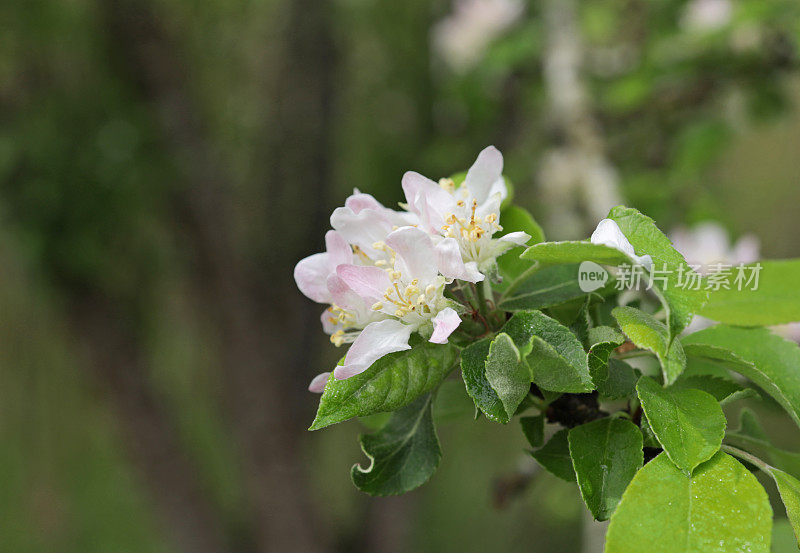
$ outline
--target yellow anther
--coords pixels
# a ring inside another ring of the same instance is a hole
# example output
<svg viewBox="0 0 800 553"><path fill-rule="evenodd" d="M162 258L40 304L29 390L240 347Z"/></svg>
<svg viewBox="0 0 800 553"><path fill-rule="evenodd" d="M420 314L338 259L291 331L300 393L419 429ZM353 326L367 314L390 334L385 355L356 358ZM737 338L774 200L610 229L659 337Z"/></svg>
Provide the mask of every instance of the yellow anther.
<svg viewBox="0 0 800 553"><path fill-rule="evenodd" d="M440 187L451 193L453 192L455 188L455 184L453 180L449 178L443 178L439 180L439 183Z"/></svg>
<svg viewBox="0 0 800 553"><path fill-rule="evenodd" d="M485 221L488 223L494 223L497 219L497 214L495 213L491 213L485 217Z"/></svg>
<svg viewBox="0 0 800 553"><path fill-rule="evenodd" d="M385 243L381 241L376 241L378 242L373 243L372 247L377 250L383 250Z"/></svg>
<svg viewBox="0 0 800 553"><path fill-rule="evenodd" d="M465 206L465 202L462 200L460 200L455 204L459 207L463 207Z"/></svg>
<svg viewBox="0 0 800 553"><path fill-rule="evenodd" d="M402 276L400 272L398 271L393 271L391 274L391 278L394 280L399 280L401 277Z"/></svg>
<svg viewBox="0 0 800 553"><path fill-rule="evenodd" d="M411 282L410 284L413 286L417 286L419 284L419 280L416 278L414 278Z"/></svg>
<svg viewBox="0 0 800 553"><path fill-rule="evenodd" d="M378 260L374 262L377 267L382 267L387 265L387 264L386 260Z"/></svg>
<svg viewBox="0 0 800 553"><path fill-rule="evenodd" d="M379 311L383 309L384 306L382 302L377 302L372 305L371 309L375 311Z"/></svg>
<svg viewBox="0 0 800 553"><path fill-rule="evenodd" d="M399 318L402 318L406 313L404 309L397 309L395 313L395 316Z"/></svg>

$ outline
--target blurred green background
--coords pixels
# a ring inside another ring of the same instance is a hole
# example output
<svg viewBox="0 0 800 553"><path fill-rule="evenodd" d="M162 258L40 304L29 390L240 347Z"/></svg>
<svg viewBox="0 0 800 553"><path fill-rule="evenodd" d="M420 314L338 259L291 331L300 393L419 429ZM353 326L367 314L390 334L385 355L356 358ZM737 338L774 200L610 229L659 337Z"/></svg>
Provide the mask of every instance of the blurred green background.
<svg viewBox="0 0 800 553"><path fill-rule="evenodd" d="M520 431L462 417L440 427L445 459L430 484L402 498L373 499L359 493L348 480L349 467L362 459L355 436L365 428L356 421L308 434L318 398L305 390L310 377L332 365L338 353L319 330L319 310L295 289L291 269L299 259L321 249L329 213L356 187L391 206L401 199L400 178L410 168L435 178L464 170L484 146L494 144L504 152L516 199L539 218L551 238L585 237L611 205L623 201L653 216L664 230L717 219L734 240L746 232L758 235L764 258L800 257L800 81L797 77L800 6L795 0L261 0L25 0L0 4L0 441L0 550L12 552L518 552L600 552L599 528L587 521L575 487L534 470ZM797 449L797 430L758 404L777 442ZM781 522L775 551L796 551Z"/></svg>

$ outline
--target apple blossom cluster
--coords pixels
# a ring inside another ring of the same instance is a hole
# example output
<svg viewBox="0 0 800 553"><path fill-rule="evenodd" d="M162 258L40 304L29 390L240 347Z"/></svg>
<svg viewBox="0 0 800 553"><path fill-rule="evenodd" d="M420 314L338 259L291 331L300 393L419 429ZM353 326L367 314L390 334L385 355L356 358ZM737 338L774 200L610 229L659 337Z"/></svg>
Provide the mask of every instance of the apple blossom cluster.
<svg viewBox="0 0 800 553"><path fill-rule="evenodd" d="M326 252L310 255L295 266L294 277L301 292L314 301L328 305L321 317L323 329L336 346L351 344L345 358L333 371L334 379L345 379L361 373L386 354L409 349L410 334L416 332L433 343L446 343L450 335L460 324L465 307L444 295L445 288L455 281L478 283L494 272L497 257L512 247L525 244L531 237L523 232L513 232L494 239L495 233L502 231L499 218L501 204L508 194L502 173L503 159L499 151L491 146L481 152L459 187L450 179L442 179L437 183L415 172L407 172L401 181L406 201L398 211L385 207L370 195L356 191L330 217L332 229L325 234ZM330 374L326 372L313 378L309 391L322 392Z"/></svg>

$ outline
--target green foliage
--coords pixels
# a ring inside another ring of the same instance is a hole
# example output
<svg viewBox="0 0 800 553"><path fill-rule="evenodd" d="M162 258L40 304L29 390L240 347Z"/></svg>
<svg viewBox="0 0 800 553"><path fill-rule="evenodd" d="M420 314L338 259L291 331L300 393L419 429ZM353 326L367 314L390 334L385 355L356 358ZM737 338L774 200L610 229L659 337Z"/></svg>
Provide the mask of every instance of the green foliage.
<svg viewBox="0 0 800 553"><path fill-rule="evenodd" d="M612 314L617 321L621 329L635 345L655 353L660 362L665 383L670 384L674 382L686 367L686 357L680 341L670 341L669 331L666 325L657 320L652 316L640 310L625 306L614 308Z"/></svg>
<svg viewBox="0 0 800 553"><path fill-rule="evenodd" d="M539 268L534 266L522 274L510 284L501 297L498 306L502 309L510 311L540 309L557 305L586 295L579 285L578 278L578 265L559 265L550 267Z"/></svg>
<svg viewBox="0 0 800 553"><path fill-rule="evenodd" d="M726 446L726 451L752 464L771 476L775 482L785 507L787 516L800 546L800 480L789 474L777 468L771 466L756 457L745 452L732 447Z"/></svg>
<svg viewBox="0 0 800 553"><path fill-rule="evenodd" d="M599 520L607 520L614 511L630 481L643 464L642 435L638 428L628 420L617 418L605 418L570 429L568 434L569 450L581 495L595 518Z"/></svg>
<svg viewBox="0 0 800 553"><path fill-rule="evenodd" d="M351 469L351 476L355 485L361 490L372 495L381 496L403 494L425 483L435 471L441 458L441 451L433 422L431 404L432 397L428 394L417 398L416 400L394 413L387 424L379 431L373 434L361 435L360 440L362 449L370 460L370 464L366 469L357 464Z"/></svg>
<svg viewBox="0 0 800 553"><path fill-rule="evenodd" d="M773 397L800 426L800 381L797 377L797 368L800 364L800 347L796 344L788 341L763 328L746 329L719 325L686 336L683 340L688 354L715 360L724 363L726 367L738 372L752 381Z"/></svg>
<svg viewBox="0 0 800 553"><path fill-rule="evenodd" d="M509 335L525 357L530 368L533 382L543 389L558 392L587 392L593 389L587 358L581 343L569 329L539 311L523 311L513 315L502 329Z"/></svg>
<svg viewBox="0 0 800 553"><path fill-rule="evenodd" d="M670 387L664 388L648 377L641 377L636 388L641 405L653 432L672 462L687 474L691 474L696 466L709 459L719 450L726 427L726 419L718 402L713 396L700 390Z"/></svg>
<svg viewBox="0 0 800 553"><path fill-rule="evenodd" d="M501 332L490 345L489 351L485 364L485 372L486 378L499 397L509 419L513 416L517 408L530 390L531 375L527 364L521 357L519 351L509 336Z"/></svg>
<svg viewBox="0 0 800 553"><path fill-rule="evenodd" d="M530 235L529 245L541 242L545 239L543 230L526 209L512 205L503 209L500 214L504 233L522 231ZM500 291L506 288L523 273L530 268L530 263L520 259L520 253L525 249L521 246L512 249L497 258L498 272L504 281L497 287Z"/></svg>
<svg viewBox="0 0 800 553"><path fill-rule="evenodd" d="M602 326L589 329L588 340L591 345L588 354L588 360L592 380L598 391L603 396L612 399L625 397L633 393L636 382L638 378L633 368L618 359L611 359L610 356L614 349L624 343L624 337L613 328Z"/></svg>
<svg viewBox="0 0 800 553"><path fill-rule="evenodd" d="M784 260L782 261L760 261L761 268L758 277L758 286L743 286L741 290L733 285L728 289L722 288L711 293L708 303L697 312L706 317L725 324L745 326L763 326L783 324L800 320L800 296L797 292L797 285L800 280L800 260Z"/></svg>
<svg viewBox="0 0 800 553"><path fill-rule="evenodd" d="M520 258L535 261L540 265L574 264L589 261L601 264L614 266L626 263L631 261L625 254L618 250L604 245L596 244L586 241L563 241L559 242L546 242L533 245L522 254Z"/></svg>
<svg viewBox="0 0 800 553"><path fill-rule="evenodd" d="M462 376L468 393L475 403L476 407L491 420L505 424L509 421L509 417L497 392L493 389L486 376L486 360L489 354L491 339L486 338L472 344L463 350L461 354L461 364Z"/></svg>
<svg viewBox="0 0 800 553"><path fill-rule="evenodd" d="M655 270L666 271L664 283L654 278L653 288L658 292L667 313L668 327L668 338L667 345L688 325L692 317L708 300L708 292L681 286L679 280L681 275L686 275L693 272L680 253L673 248L670 241L657 227L652 219L632 208L618 206L611 210L608 217L617 222L621 230L631 243L638 255L651 255Z"/></svg>
<svg viewBox="0 0 800 553"><path fill-rule="evenodd" d="M576 477L571 458L569 448L568 436L569 432L566 428L555 433L544 446L537 450L531 452L531 456L543 467L552 474L568 482L576 482Z"/></svg>
<svg viewBox="0 0 800 553"><path fill-rule="evenodd" d="M419 396L432 390L444 379L454 366L458 357L458 348L450 344L442 345L419 341L415 341L412 349L388 355L380 359L362 373L344 380L329 378L322 395L316 417L309 430L316 430L354 417L395 410L408 404Z"/></svg>
<svg viewBox="0 0 800 553"><path fill-rule="evenodd" d="M544 415L539 415L535 416L528 416L520 417L519 421L524 435L531 447L538 448L542 446L544 442L544 431L545 419Z"/></svg>
<svg viewBox="0 0 800 553"><path fill-rule="evenodd" d="M673 465L665 454L661 454L642 468L631 482L611 520L606 540L605 553L638 553L645 551L656 553L735 553L743 551L755 553L768 553L770 549L772 514L767 495L754 476L738 462L724 453L719 452L699 467L689 478Z"/></svg>

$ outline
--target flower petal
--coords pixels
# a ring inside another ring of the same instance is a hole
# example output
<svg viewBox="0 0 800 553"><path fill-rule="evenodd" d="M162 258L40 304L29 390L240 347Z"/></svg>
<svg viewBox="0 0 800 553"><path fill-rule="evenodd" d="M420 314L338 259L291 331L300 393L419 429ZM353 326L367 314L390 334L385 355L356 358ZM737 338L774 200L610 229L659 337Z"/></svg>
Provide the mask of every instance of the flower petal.
<svg viewBox="0 0 800 553"><path fill-rule="evenodd" d="M416 172L406 172L402 179L402 185L409 209L418 215L421 222L428 232L437 234L443 225L448 214L452 212L455 201L452 195L433 181Z"/></svg>
<svg viewBox="0 0 800 553"><path fill-rule="evenodd" d="M358 312L363 311L367 300L355 291L341 278L337 274L333 274L328 277L327 283L328 289L331 295L332 302L338 306L347 310Z"/></svg>
<svg viewBox="0 0 800 553"><path fill-rule="evenodd" d="M303 259L295 266L294 273L294 277L299 290L310 299L320 303L330 303L331 298L327 286L327 278L330 273L329 253L317 253Z"/></svg>
<svg viewBox="0 0 800 553"><path fill-rule="evenodd" d="M408 343L413 327L392 319L388 319L383 321L370 323L355 340L348 351L343 364L338 366L334 370L334 377L341 380L351 377L364 371L376 361L387 354L410 349Z"/></svg>
<svg viewBox="0 0 800 553"><path fill-rule="evenodd" d="M635 256L635 252L627 237L624 235L616 222L610 219L604 219L599 222L597 227L590 237L591 243L603 245L616 249L631 257Z"/></svg>
<svg viewBox="0 0 800 553"><path fill-rule="evenodd" d="M488 199L492 191L500 191L503 199L507 193L505 184L502 178L503 160L502 154L493 146L489 146L480 152L476 160L468 171L464 183L472 195L480 204Z"/></svg>
<svg viewBox="0 0 800 553"><path fill-rule="evenodd" d="M379 211L372 209L363 209L357 213L348 207L336 208L330 218L331 225L346 241L359 247L372 257L381 255L371 246L376 242L383 241L387 234L391 231L392 225Z"/></svg>
<svg viewBox="0 0 800 553"><path fill-rule="evenodd" d="M354 190L354 194L347 198L345 202L345 207L349 208L356 214L365 209L381 210L385 207L371 195Z"/></svg>
<svg viewBox="0 0 800 553"><path fill-rule="evenodd" d="M526 245L526 243L531 239L530 235L521 231L506 234L497 240L504 242L509 242L515 245L520 246Z"/></svg>
<svg viewBox="0 0 800 553"><path fill-rule="evenodd" d="M337 266L337 275L341 281L355 293L369 303L377 302L381 300L387 289L391 284L391 281L385 270L372 266L359 266L346 264Z"/></svg>
<svg viewBox="0 0 800 553"><path fill-rule="evenodd" d="M437 260L437 266L440 273L447 278L462 280L470 282L478 282L484 280L485 276L477 270L477 266L474 262L464 263L457 241L453 238L446 238L436 245L435 249Z"/></svg>
<svg viewBox="0 0 800 553"><path fill-rule="evenodd" d="M331 309L327 309L322 312L321 317L320 317L323 328L323 330L326 334L330 335L337 331L339 323L337 319L333 315L330 310Z"/></svg>
<svg viewBox="0 0 800 553"><path fill-rule="evenodd" d="M329 256L328 261L331 273L339 264L353 263L353 253L351 248L343 236L335 231L331 230L326 233L325 238L327 252Z"/></svg>
<svg viewBox="0 0 800 553"><path fill-rule="evenodd" d="M461 321L460 317L454 309L448 307L439 312L432 320L434 327L433 333L429 340L430 342L440 344L447 343L449 335L460 325Z"/></svg>
<svg viewBox="0 0 800 553"><path fill-rule="evenodd" d="M403 227L388 234L385 243L394 250L396 254L395 268L402 274L405 281L409 282L416 277L421 283L426 284L433 280L438 273L436 256L431 238L428 234L416 227Z"/></svg>
<svg viewBox="0 0 800 553"><path fill-rule="evenodd" d="M652 269L653 263L650 255L637 256L633 247L616 222L610 219L603 219L598 224L590 239L592 243L603 245L614 248L625 254L636 263L643 266L648 270Z"/></svg>
<svg viewBox="0 0 800 553"><path fill-rule="evenodd" d="M323 372L313 378L309 385L308 390L314 393L322 393L324 390L326 384L331 373L329 372Z"/></svg>

